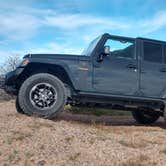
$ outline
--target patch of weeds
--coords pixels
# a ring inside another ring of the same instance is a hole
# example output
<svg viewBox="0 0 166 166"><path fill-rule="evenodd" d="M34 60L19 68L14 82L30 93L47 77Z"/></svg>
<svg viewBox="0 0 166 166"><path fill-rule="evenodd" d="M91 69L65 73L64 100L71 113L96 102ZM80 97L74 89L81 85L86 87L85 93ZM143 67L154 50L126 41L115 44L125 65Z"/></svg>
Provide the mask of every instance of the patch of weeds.
<svg viewBox="0 0 166 166"><path fill-rule="evenodd" d="M39 129L43 127L49 128L53 128L53 125L49 123L39 122L36 121L32 124L31 124L27 126L33 129Z"/></svg>
<svg viewBox="0 0 166 166"><path fill-rule="evenodd" d="M165 143L163 142L158 139L158 141L156 140L151 140L147 139L149 140L143 139L141 140L143 141L150 144L160 144L160 145ZM164 138L163 137L163 139L164 139Z"/></svg>
<svg viewBox="0 0 166 166"><path fill-rule="evenodd" d="M40 148L42 150L46 149L45 148L45 145L41 145Z"/></svg>
<svg viewBox="0 0 166 166"><path fill-rule="evenodd" d="M29 166L29 161L26 159L24 162L24 166Z"/></svg>
<svg viewBox="0 0 166 166"><path fill-rule="evenodd" d="M162 153L166 155L166 146L164 149L159 152Z"/></svg>
<svg viewBox="0 0 166 166"><path fill-rule="evenodd" d="M11 162L15 159L18 153L19 152L15 150L7 156L6 161Z"/></svg>
<svg viewBox="0 0 166 166"><path fill-rule="evenodd" d="M137 160L133 160L131 159L127 161L123 163L122 162L122 166L143 166L142 162Z"/></svg>
<svg viewBox="0 0 166 166"><path fill-rule="evenodd" d="M29 157L25 159L24 162L23 166L31 166L32 164L31 160L28 159L31 157L27 156Z"/></svg>
<svg viewBox="0 0 166 166"><path fill-rule="evenodd" d="M124 146L129 146L129 143L123 140L120 140L119 143Z"/></svg>
<svg viewBox="0 0 166 166"><path fill-rule="evenodd" d="M35 122L33 123L28 125L29 128L34 129L40 129L42 127L38 124L40 123Z"/></svg>
<svg viewBox="0 0 166 166"><path fill-rule="evenodd" d="M29 137L33 136L29 133L25 133L18 131L14 131L12 136L8 137L7 138L4 142L4 143L8 143L6 144L11 145L15 139L16 142L17 141L21 141L28 137Z"/></svg>
<svg viewBox="0 0 166 166"><path fill-rule="evenodd" d="M13 139L17 141L21 141L27 138L33 136L29 133L25 133L17 131L12 134L14 134Z"/></svg>
<svg viewBox="0 0 166 166"><path fill-rule="evenodd" d="M139 159L141 161L145 161L149 160L149 156L142 154L140 154Z"/></svg>
<svg viewBox="0 0 166 166"><path fill-rule="evenodd" d="M149 160L149 157L145 155L141 154L141 155L137 157L139 158L132 158L123 163L122 162L122 166L144 166L148 164L145 162ZM152 163L149 165L154 165L154 163Z"/></svg>
<svg viewBox="0 0 166 166"><path fill-rule="evenodd" d="M70 160L74 161L77 160L77 158L82 154L79 152L69 157L69 161Z"/></svg>
<svg viewBox="0 0 166 166"><path fill-rule="evenodd" d="M129 147L132 148L142 148L146 147L146 143L144 142L136 142L130 141L120 140L119 143L123 146Z"/></svg>
<svg viewBox="0 0 166 166"><path fill-rule="evenodd" d="M101 135L96 138L101 141L111 140L109 137L103 136L102 137Z"/></svg>
<svg viewBox="0 0 166 166"><path fill-rule="evenodd" d="M10 166L6 163L4 163L3 166Z"/></svg>
<svg viewBox="0 0 166 166"><path fill-rule="evenodd" d="M4 142L8 144L9 145L13 144L11 143L13 142L11 137L7 137L7 138Z"/></svg>
<svg viewBox="0 0 166 166"><path fill-rule="evenodd" d="M65 139L67 143L68 141L68 143L72 141L73 141L74 137L75 136L69 136L71 137L66 137Z"/></svg>
<svg viewBox="0 0 166 166"><path fill-rule="evenodd" d="M28 153L25 153L26 158L30 159L30 158L34 156L34 154L30 152L26 152Z"/></svg>
<svg viewBox="0 0 166 166"><path fill-rule="evenodd" d="M89 142L92 146L93 143L94 145L95 139L90 139Z"/></svg>
<svg viewBox="0 0 166 166"><path fill-rule="evenodd" d="M54 126L52 124L48 123L40 123L41 128L42 127L51 128Z"/></svg>

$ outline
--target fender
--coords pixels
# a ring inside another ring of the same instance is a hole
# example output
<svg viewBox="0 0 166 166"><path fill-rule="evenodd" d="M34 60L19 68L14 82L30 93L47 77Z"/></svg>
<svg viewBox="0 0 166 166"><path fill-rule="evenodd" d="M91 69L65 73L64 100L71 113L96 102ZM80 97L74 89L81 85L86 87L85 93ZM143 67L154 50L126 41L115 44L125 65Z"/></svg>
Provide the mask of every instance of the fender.
<svg viewBox="0 0 166 166"><path fill-rule="evenodd" d="M72 84L72 85L75 90L79 90L79 84L77 80L78 77L78 73L72 71L75 71L71 69L76 68L74 67L78 66L78 61L75 61L74 65L70 63L70 68L68 64L61 60L53 59L47 59L47 60L44 58L30 58L30 62L25 68L22 74L29 73L27 74L32 73L30 74L35 73L43 72L47 71L48 73L57 75L58 74L65 77L63 73L57 73L56 70L58 68L60 68L64 70L64 71L67 75ZM73 63L73 61L71 62Z"/></svg>

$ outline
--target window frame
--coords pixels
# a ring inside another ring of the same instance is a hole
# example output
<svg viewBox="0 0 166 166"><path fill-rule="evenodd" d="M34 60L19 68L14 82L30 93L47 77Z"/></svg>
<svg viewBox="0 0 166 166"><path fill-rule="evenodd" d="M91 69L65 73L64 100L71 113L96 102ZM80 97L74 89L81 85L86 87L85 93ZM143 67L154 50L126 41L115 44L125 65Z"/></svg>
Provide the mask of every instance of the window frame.
<svg viewBox="0 0 166 166"><path fill-rule="evenodd" d="M136 40L131 39L127 38L123 37L125 38L118 37L114 37L112 36L108 38L107 39L104 43L104 47L106 43L108 40L120 41L118 42L123 41L125 41L129 43L133 43L134 47L134 52L133 50L134 55L131 59L131 57L120 57L116 56L118 57L112 56L111 55L108 57L113 58L120 59L133 60L137 60L136 49Z"/></svg>

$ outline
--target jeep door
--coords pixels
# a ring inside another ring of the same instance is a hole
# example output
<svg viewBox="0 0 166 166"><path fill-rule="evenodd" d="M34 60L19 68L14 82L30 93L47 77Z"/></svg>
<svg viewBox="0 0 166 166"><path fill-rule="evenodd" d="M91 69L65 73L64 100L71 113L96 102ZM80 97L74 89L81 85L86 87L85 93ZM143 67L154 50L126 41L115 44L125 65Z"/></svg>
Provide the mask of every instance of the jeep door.
<svg viewBox="0 0 166 166"><path fill-rule="evenodd" d="M144 40L142 39L142 51L141 70L141 91L143 96L150 97L161 97L166 93L165 89L166 85L166 66L164 62L164 46L162 43L154 41Z"/></svg>
<svg viewBox="0 0 166 166"><path fill-rule="evenodd" d="M130 38L111 37L107 39L106 39L103 45L102 49L106 46L110 46L110 55L106 56L104 56L102 61L100 62L96 62L97 57L104 51L102 50L100 51L95 54L95 61L93 71L93 88L98 92L102 92L109 93L117 95L133 95L137 92L138 88L138 70L136 51L135 46L135 40Z"/></svg>

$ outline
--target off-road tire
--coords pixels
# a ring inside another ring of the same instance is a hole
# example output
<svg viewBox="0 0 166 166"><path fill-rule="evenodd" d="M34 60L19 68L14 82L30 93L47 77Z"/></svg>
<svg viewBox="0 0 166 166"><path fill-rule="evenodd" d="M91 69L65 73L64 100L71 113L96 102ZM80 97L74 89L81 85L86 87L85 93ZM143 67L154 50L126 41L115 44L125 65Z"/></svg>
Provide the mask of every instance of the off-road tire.
<svg viewBox="0 0 166 166"><path fill-rule="evenodd" d="M56 77L50 74L46 73L41 73L33 75L26 80L24 82L21 87L19 91L18 98L20 105L21 108L27 115L40 117L48 119L52 119L58 116L58 115L63 109L66 103L67 97L66 90L64 85L63 82ZM55 105L53 105L53 107L46 109L48 110L43 110L34 106L29 96L32 89L35 85L42 83L47 83L49 84L56 89L57 95L57 99Z"/></svg>
<svg viewBox="0 0 166 166"><path fill-rule="evenodd" d="M156 112L155 112L152 110L148 110L148 108L140 108L140 109L133 111L132 112L133 117L138 123L143 124L151 124L155 122L159 119L160 115Z"/></svg>
<svg viewBox="0 0 166 166"><path fill-rule="evenodd" d="M25 114L20 106L18 99L18 96L15 101L15 103L16 111L21 114Z"/></svg>

